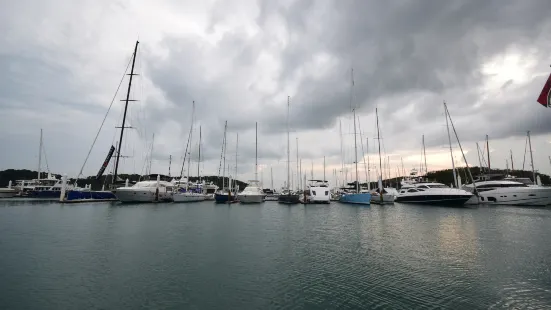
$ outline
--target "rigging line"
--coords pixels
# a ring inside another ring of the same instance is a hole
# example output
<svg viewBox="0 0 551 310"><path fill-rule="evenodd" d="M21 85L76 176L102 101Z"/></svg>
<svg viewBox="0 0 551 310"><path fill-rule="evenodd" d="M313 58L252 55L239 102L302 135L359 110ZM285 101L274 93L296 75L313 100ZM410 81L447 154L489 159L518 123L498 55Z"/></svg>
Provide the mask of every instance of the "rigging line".
<svg viewBox="0 0 551 310"><path fill-rule="evenodd" d="M85 160L77 176L77 179L81 176L88 159L95 144L107 117L115 100L121 85L122 85L125 76L131 63L133 55L131 56L129 61L120 82L112 99L106 114L105 115L103 120L90 148L87 155Z"/></svg>
<svg viewBox="0 0 551 310"><path fill-rule="evenodd" d="M42 148L44 155L46 166L48 173L50 173L49 164L48 166L48 161L45 148L44 143L42 143Z"/></svg>

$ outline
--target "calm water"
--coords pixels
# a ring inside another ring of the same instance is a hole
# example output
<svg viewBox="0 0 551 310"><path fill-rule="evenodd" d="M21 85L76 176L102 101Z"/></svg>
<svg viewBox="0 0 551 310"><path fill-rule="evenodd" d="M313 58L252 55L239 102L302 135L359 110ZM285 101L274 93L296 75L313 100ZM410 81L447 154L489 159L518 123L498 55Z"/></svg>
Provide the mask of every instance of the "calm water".
<svg viewBox="0 0 551 310"><path fill-rule="evenodd" d="M511 309L551 309L551 209L535 209L504 207L482 207L473 209L428 207L407 205L359 207L336 204L325 206L284 206L268 202L263 205L216 205L210 202L191 204L141 204L137 205L99 204L66 205L24 202L0 201L0 309L338 309L382 308L391 309Z"/></svg>

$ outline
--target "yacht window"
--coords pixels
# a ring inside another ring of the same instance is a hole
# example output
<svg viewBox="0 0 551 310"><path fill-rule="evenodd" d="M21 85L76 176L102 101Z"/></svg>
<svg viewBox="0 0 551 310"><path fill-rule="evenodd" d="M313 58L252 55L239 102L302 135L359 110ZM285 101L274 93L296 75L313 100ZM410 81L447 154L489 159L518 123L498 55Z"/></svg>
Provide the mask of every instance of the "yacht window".
<svg viewBox="0 0 551 310"><path fill-rule="evenodd" d="M325 191L325 196L329 195L329 191Z"/></svg>
<svg viewBox="0 0 551 310"><path fill-rule="evenodd" d="M420 191L424 191L426 189L419 188L416 190Z"/></svg>
<svg viewBox="0 0 551 310"><path fill-rule="evenodd" d="M441 184L435 184L433 185L429 185L431 186L427 188L449 188L448 186Z"/></svg>
<svg viewBox="0 0 551 310"><path fill-rule="evenodd" d="M415 189L409 189L408 192L417 192L417 190Z"/></svg>
<svg viewBox="0 0 551 310"><path fill-rule="evenodd" d="M428 189L429 187L425 185L421 185L417 187L418 189L421 188Z"/></svg>
<svg viewBox="0 0 551 310"><path fill-rule="evenodd" d="M312 191L313 195L316 195L316 191Z"/></svg>

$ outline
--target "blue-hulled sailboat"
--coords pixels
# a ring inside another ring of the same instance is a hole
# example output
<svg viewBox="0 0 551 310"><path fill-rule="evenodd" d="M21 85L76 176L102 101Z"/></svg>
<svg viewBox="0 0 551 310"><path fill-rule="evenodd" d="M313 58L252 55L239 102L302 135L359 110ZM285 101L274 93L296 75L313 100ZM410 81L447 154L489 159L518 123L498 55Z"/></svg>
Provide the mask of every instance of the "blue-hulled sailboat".
<svg viewBox="0 0 551 310"><path fill-rule="evenodd" d="M360 188L358 180L358 169L357 146L356 121L355 107L353 109L354 125L354 129L355 163L355 191L348 193L343 193L339 199L339 202L353 204L370 205L371 197L371 193L364 193L360 192ZM352 77L351 98L351 102L353 99L353 88L354 84L353 75L353 69L351 72Z"/></svg>

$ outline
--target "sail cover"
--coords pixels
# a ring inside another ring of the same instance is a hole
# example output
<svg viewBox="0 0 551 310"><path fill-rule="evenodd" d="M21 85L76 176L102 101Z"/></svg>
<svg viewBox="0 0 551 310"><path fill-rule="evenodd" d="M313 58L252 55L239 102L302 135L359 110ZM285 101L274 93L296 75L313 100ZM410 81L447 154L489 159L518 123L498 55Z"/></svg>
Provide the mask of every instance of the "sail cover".
<svg viewBox="0 0 551 310"><path fill-rule="evenodd" d="M97 175L96 176L96 180L100 179L108 165L111 158L115 150L115 148L116 147L112 146L111 147L108 154L106 158Z"/></svg>
<svg viewBox="0 0 551 310"><path fill-rule="evenodd" d="M544 106L545 107L550 107L551 101L551 75L550 75L547 80L537 100L537 102Z"/></svg>

